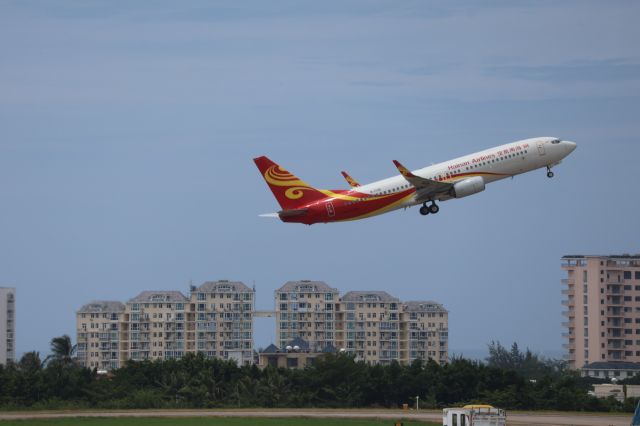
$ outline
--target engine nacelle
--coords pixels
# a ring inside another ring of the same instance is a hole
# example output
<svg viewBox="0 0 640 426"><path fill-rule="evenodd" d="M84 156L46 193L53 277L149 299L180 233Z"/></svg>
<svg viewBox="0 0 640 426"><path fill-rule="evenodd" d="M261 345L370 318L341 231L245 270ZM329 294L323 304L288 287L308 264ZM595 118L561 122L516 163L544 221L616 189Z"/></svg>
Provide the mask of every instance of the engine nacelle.
<svg viewBox="0 0 640 426"><path fill-rule="evenodd" d="M481 192L485 190L485 183L483 178L479 176L468 178L454 184L452 191L455 198L461 198Z"/></svg>

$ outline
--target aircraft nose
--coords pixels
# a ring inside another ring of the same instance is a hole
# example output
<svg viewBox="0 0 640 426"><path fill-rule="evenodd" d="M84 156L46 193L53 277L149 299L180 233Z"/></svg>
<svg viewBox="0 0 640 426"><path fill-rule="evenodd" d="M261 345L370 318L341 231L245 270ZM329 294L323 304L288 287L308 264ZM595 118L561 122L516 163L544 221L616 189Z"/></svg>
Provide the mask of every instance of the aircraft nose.
<svg viewBox="0 0 640 426"><path fill-rule="evenodd" d="M575 142L568 141L564 141L566 147L568 151L568 153L570 153L574 151L576 149L577 145Z"/></svg>

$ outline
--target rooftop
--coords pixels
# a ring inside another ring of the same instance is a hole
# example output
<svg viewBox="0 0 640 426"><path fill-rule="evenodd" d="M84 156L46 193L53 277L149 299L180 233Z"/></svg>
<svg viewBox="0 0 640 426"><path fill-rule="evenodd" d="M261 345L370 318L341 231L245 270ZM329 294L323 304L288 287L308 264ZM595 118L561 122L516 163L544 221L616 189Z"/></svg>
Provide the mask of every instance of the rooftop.
<svg viewBox="0 0 640 426"><path fill-rule="evenodd" d="M584 369L612 370L640 370L640 363L626 362L594 362L589 364L585 364L583 368Z"/></svg>
<svg viewBox="0 0 640 426"><path fill-rule="evenodd" d="M186 302L189 300L181 292L177 291L172 291L158 290L156 291L143 291L137 296L133 298L129 299L128 303L137 302L155 302L153 303L162 302Z"/></svg>
<svg viewBox="0 0 640 426"><path fill-rule="evenodd" d="M434 301L408 301L403 304L405 311L410 312L435 312L446 313L448 312L443 305Z"/></svg>
<svg viewBox="0 0 640 426"><path fill-rule="evenodd" d="M96 301L92 301L82 306L77 312L80 313L104 313L123 312L125 309L125 305L118 301L104 301L98 300Z"/></svg>
<svg viewBox="0 0 640 426"><path fill-rule="evenodd" d="M199 287L193 292L216 293L229 293L250 292L254 291L243 283L238 281L220 280L216 281L209 281L205 282Z"/></svg>
<svg viewBox="0 0 640 426"><path fill-rule="evenodd" d="M271 344L266 348L259 352L262 353L278 353L282 351L278 348L278 347L273 344Z"/></svg>
<svg viewBox="0 0 640 426"><path fill-rule="evenodd" d="M564 255L561 259L571 259L592 258L599 258L622 259L640 259L640 254L623 254L621 255Z"/></svg>
<svg viewBox="0 0 640 426"><path fill-rule="evenodd" d="M392 296L384 291L349 291L343 295L341 299L342 301L357 302L399 302L398 298Z"/></svg>
<svg viewBox="0 0 640 426"><path fill-rule="evenodd" d="M332 288L323 281L299 280L301 281L290 281L286 282L283 286L276 290L276 292L301 292L312 293L316 292L325 293L337 293L339 290Z"/></svg>

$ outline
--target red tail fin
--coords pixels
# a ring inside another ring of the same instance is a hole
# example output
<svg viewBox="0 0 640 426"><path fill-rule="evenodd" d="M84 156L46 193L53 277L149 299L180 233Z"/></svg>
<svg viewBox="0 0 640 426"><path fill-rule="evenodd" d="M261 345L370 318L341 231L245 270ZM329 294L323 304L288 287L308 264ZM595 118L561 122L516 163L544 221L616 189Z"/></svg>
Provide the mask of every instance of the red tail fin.
<svg viewBox="0 0 640 426"><path fill-rule="evenodd" d="M265 156L253 159L274 195L283 210L289 210L298 208L321 199L326 198L326 195L309 185L275 163Z"/></svg>

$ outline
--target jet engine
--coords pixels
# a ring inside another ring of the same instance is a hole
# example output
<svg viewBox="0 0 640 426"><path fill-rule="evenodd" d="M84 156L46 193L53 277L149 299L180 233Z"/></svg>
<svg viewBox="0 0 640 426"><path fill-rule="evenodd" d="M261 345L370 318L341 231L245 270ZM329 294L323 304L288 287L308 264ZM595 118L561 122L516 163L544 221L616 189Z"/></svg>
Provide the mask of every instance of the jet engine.
<svg viewBox="0 0 640 426"><path fill-rule="evenodd" d="M479 176L468 178L454 184L452 190L454 198L461 198L481 192L485 190L485 183L483 178Z"/></svg>

